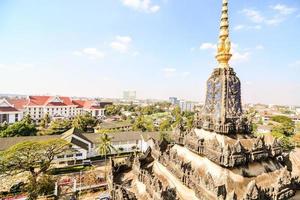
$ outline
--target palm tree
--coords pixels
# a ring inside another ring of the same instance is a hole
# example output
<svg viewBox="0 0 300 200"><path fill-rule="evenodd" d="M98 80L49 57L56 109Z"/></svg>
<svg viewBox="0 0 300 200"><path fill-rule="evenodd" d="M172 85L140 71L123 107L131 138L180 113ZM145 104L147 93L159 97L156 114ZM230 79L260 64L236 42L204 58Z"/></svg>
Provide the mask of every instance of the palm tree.
<svg viewBox="0 0 300 200"><path fill-rule="evenodd" d="M113 149L116 152L118 152L116 148L111 144L111 138L107 136L109 135L105 133L100 137L100 143L98 148L99 152L99 156L100 155L105 157L105 181L106 179L107 174L106 176L107 163L107 155L112 153Z"/></svg>

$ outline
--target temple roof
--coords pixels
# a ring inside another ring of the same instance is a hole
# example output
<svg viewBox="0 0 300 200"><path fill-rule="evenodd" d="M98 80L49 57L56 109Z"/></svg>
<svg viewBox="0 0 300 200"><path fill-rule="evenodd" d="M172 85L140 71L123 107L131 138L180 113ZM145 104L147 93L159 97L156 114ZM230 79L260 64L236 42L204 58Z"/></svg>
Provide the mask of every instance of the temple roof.
<svg viewBox="0 0 300 200"><path fill-rule="evenodd" d="M216 164L205 157L200 156L192 152L186 148L178 145L174 145L171 150L176 150L179 159L183 160L186 162L191 162L192 166L196 169L200 170L200 174L201 172L203 177L204 175L209 173L216 185L220 185L225 184L227 189L227 193L234 191L239 199L243 199L242 198L245 192L250 181L255 180L257 185L263 188L269 187L271 184L276 182L278 177L279 177L280 173L284 168L280 170L275 170L274 172L264 173L255 177L250 178L244 177L241 173L237 173L236 169L230 169L224 168ZM249 167L254 167L253 165Z"/></svg>

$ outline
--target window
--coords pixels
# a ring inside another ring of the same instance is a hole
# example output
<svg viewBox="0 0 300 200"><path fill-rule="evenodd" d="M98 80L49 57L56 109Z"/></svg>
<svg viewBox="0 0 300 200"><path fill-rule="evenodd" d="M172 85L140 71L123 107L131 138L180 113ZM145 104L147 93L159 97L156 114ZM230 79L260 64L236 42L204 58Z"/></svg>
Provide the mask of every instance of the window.
<svg viewBox="0 0 300 200"><path fill-rule="evenodd" d="M82 153L78 153L77 152L76 157L81 157L82 155Z"/></svg>
<svg viewBox="0 0 300 200"><path fill-rule="evenodd" d="M59 159L64 158L64 155L60 155L56 157Z"/></svg>
<svg viewBox="0 0 300 200"><path fill-rule="evenodd" d="M15 114L15 122L19 121L18 120L18 114Z"/></svg>
<svg viewBox="0 0 300 200"><path fill-rule="evenodd" d="M73 157L73 154L68 154L66 157L68 158Z"/></svg>

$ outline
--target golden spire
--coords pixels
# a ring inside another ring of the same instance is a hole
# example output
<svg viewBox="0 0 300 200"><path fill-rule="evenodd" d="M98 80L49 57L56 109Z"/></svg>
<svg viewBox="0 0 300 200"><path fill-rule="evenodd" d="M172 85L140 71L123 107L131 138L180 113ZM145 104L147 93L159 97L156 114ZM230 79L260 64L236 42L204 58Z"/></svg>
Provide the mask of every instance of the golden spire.
<svg viewBox="0 0 300 200"><path fill-rule="evenodd" d="M232 55L230 52L231 48L231 43L229 37L229 26L228 7L228 0L223 0L222 11L220 27L220 32L218 45L216 58L219 63L218 67L221 68L228 68L229 66L229 64L228 63Z"/></svg>

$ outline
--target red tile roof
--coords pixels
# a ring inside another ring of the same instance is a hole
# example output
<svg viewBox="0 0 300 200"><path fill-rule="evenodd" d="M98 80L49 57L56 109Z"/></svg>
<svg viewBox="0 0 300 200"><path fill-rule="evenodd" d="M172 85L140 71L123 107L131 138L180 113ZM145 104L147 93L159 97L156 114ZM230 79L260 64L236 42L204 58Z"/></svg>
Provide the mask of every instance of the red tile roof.
<svg viewBox="0 0 300 200"><path fill-rule="evenodd" d="M85 101L83 100L73 100L73 102L76 106L77 105L78 108L83 108L85 103Z"/></svg>
<svg viewBox="0 0 300 200"><path fill-rule="evenodd" d="M73 100L73 103L77 105L78 105L79 108L92 109L99 109L104 108L99 104L100 105L96 104L95 106L96 101L88 100Z"/></svg>
<svg viewBox="0 0 300 200"><path fill-rule="evenodd" d="M8 102L16 108L16 109L21 110L25 107L24 106L28 104L28 99L24 99L26 98L22 99L8 99Z"/></svg>
<svg viewBox="0 0 300 200"><path fill-rule="evenodd" d="M49 96L29 96L29 101L28 106L42 106L46 104L51 97Z"/></svg>
<svg viewBox="0 0 300 200"><path fill-rule="evenodd" d="M29 96L29 106L69 106L74 105L71 98L69 97L64 97L58 96L58 98L63 102L51 102L52 99L56 97L54 96Z"/></svg>
<svg viewBox="0 0 300 200"><path fill-rule="evenodd" d="M97 101L89 100L73 100L69 97L64 97L58 96L58 98L63 102L51 102L51 100L56 97L54 96L30 96L26 99L10 99L7 101L17 109L20 110L24 109L24 106L71 106L73 105L78 107L76 108L95 109L102 109L107 104L112 104L110 103L100 102L98 105Z"/></svg>
<svg viewBox="0 0 300 200"><path fill-rule="evenodd" d="M0 112L18 112L18 110L16 108L12 107L0 107Z"/></svg>

